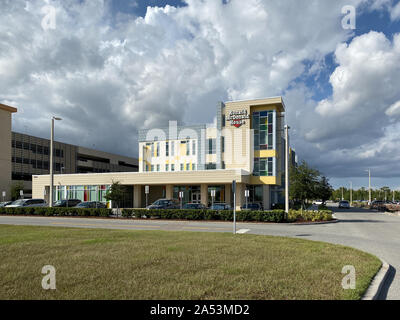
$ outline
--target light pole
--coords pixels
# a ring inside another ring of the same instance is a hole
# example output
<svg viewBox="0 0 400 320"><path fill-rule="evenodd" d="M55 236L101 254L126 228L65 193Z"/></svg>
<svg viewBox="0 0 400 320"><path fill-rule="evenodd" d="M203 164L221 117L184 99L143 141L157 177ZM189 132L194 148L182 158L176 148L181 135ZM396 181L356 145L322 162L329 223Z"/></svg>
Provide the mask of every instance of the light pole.
<svg viewBox="0 0 400 320"><path fill-rule="evenodd" d="M352 183L350 180L350 207L352 204Z"/></svg>
<svg viewBox="0 0 400 320"><path fill-rule="evenodd" d="M289 212L289 131L290 127L286 124L284 128L285 130L285 211L287 215Z"/></svg>
<svg viewBox="0 0 400 320"><path fill-rule="evenodd" d="M59 121L62 120L61 118L52 116L51 131L50 150L50 186L49 203L49 207L53 207L53 186L54 182L53 169L53 154L54 134L54 122L55 120Z"/></svg>
<svg viewBox="0 0 400 320"><path fill-rule="evenodd" d="M343 187L341 187L342 197L341 199L343 202L344 198Z"/></svg>
<svg viewBox="0 0 400 320"><path fill-rule="evenodd" d="M366 170L369 174L369 204L370 206L372 201L371 196L371 170L369 169L367 170Z"/></svg>

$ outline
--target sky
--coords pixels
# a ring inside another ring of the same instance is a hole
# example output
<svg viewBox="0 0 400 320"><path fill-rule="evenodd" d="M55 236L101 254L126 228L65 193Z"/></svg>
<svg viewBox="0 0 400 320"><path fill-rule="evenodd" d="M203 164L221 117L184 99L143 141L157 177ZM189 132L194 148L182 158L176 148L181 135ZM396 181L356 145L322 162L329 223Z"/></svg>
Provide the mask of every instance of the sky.
<svg viewBox="0 0 400 320"><path fill-rule="evenodd" d="M64 119L56 124L55 140L129 156L137 157L137 129L165 127L171 119L186 124L213 123L217 102L282 96L286 106L286 119L291 128L290 141L300 160L304 160L327 176L334 187L347 186L352 182L355 188L369 185L366 169L371 169L373 187L387 186L400 189L400 4L398 0L220 0L136 0L0 0L0 102L17 107L19 112L13 117L13 131L49 138L51 116L56 115Z"/></svg>

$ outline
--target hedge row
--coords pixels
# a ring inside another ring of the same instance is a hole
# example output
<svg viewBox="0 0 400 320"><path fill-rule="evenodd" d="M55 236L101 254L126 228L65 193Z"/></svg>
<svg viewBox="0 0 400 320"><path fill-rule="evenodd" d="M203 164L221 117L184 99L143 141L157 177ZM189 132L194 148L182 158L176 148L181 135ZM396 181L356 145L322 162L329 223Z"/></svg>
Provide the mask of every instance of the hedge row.
<svg viewBox="0 0 400 320"><path fill-rule="evenodd" d="M136 209L122 209L122 217L130 217L141 218L145 217L150 218L171 219L182 220L205 220L228 221L233 221L233 211L201 210L183 210L178 209L158 210ZM285 221L285 214L284 210L275 210L273 211L240 211L236 212L236 217L237 221L244 221L271 222L280 223Z"/></svg>
<svg viewBox="0 0 400 320"><path fill-rule="evenodd" d="M29 208L31 207L23 208L14 208L2 207L0 210L0 214L15 215L25 215L48 216L86 216L109 217L111 214L111 209L99 208L95 208L91 209L87 208L59 208L55 207L51 208L49 207L45 207Z"/></svg>
<svg viewBox="0 0 400 320"><path fill-rule="evenodd" d="M122 216L128 218L156 218L165 219L188 220L205 220L228 221L233 221L233 211L201 210L158 210L136 209L122 209ZM272 211L238 211L236 214L237 221L244 222L270 222L277 223L301 221L328 221L332 220L332 212L327 210L319 211L302 211L290 210L286 220L284 210L274 210ZM15 215L57 216L108 217L112 214L112 210L101 208L94 209L78 208L58 208L41 207L37 208L0 208L0 214Z"/></svg>
<svg viewBox="0 0 400 320"><path fill-rule="evenodd" d="M289 210L288 218L289 222L302 221L308 222L323 221L329 221L333 220L332 211L328 210L313 211L307 210Z"/></svg>

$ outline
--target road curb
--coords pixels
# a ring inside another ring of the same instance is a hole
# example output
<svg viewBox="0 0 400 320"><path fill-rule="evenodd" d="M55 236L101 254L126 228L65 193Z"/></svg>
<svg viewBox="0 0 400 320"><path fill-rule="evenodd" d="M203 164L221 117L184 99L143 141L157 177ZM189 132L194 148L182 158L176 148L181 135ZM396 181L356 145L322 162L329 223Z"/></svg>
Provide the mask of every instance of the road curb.
<svg viewBox="0 0 400 320"><path fill-rule="evenodd" d="M377 274L376 274L369 287L364 295L361 300L376 300L378 299L381 292L382 288L389 273L390 267L390 265L386 262L384 260L380 259L382 263L382 265L380 269Z"/></svg>
<svg viewBox="0 0 400 320"><path fill-rule="evenodd" d="M294 222L292 223L288 223L288 225L300 225L298 226L305 225L319 225L328 224L337 223L341 221L339 219L335 219L335 220L328 221L312 222L302 222L298 223Z"/></svg>

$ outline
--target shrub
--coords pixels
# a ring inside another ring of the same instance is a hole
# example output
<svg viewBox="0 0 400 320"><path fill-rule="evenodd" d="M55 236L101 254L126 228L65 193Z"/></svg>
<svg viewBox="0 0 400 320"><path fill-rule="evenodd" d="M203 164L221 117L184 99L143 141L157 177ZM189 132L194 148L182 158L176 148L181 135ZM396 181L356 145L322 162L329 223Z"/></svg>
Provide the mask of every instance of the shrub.
<svg viewBox="0 0 400 320"><path fill-rule="evenodd" d="M303 210L305 211L295 210L289 210L288 219L290 222L301 221L313 222L318 221L329 221L333 220L332 213L332 211L327 210L315 211Z"/></svg>
<svg viewBox="0 0 400 320"><path fill-rule="evenodd" d="M51 207L53 208L47 207L34 207L36 208L30 207L26 208L22 207L23 208L0 208L0 214L15 215L24 215L47 216L94 216L109 217L112 210L103 208L92 209L82 208L63 208Z"/></svg>
<svg viewBox="0 0 400 320"><path fill-rule="evenodd" d="M122 209L122 216L126 218L134 217L135 218L152 218L200 221L200 220L223 221L233 221L233 211L201 210L182 210L178 209L164 210L130 209ZM332 212L328 210L312 211L308 211L290 210L286 221L285 216L285 210L272 210L270 211L237 211L236 216L237 221L244 222L265 222L278 223L300 221L327 221L332 220ZM108 217L111 215L111 209L97 208L98 209L78 208L56 208L41 207L37 208L0 208L0 214L17 215L57 216Z"/></svg>

